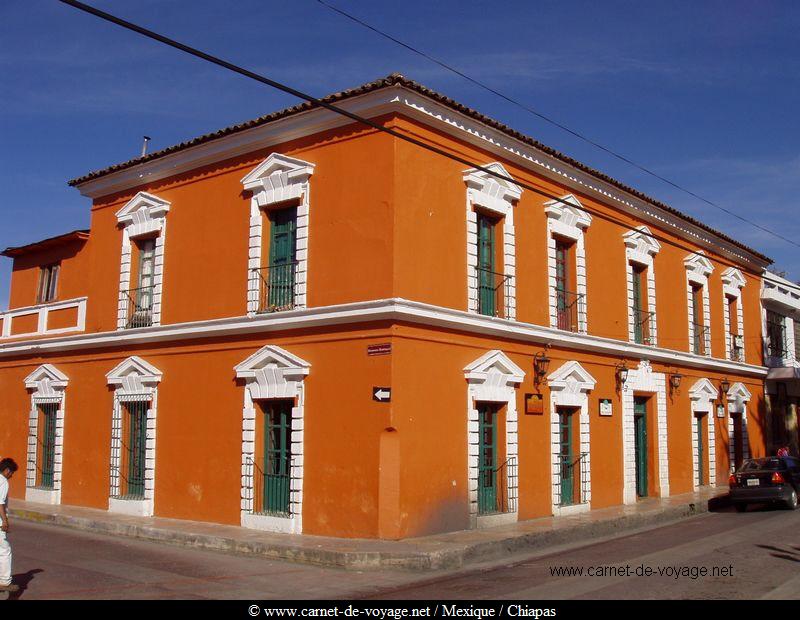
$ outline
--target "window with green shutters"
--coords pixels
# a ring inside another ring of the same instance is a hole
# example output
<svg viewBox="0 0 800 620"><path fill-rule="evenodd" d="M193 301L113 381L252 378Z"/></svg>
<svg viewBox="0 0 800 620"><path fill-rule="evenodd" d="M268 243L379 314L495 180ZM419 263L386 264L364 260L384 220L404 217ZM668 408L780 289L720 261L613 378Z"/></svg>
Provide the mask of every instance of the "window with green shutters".
<svg viewBox="0 0 800 620"><path fill-rule="evenodd" d="M262 275L263 280L266 284L265 299L267 306L266 310L275 310L288 309L294 307L295 291L296 256L297 208L288 208L270 212L270 231L269 264L267 268L267 273Z"/></svg>
<svg viewBox="0 0 800 620"><path fill-rule="evenodd" d="M636 487L637 496L642 497L648 497L648 448L647 425L647 398L636 397L634 400L634 444Z"/></svg>
<svg viewBox="0 0 800 620"><path fill-rule="evenodd" d="M704 324L704 313L703 290L702 286L696 285L692 285L692 299L693 343L693 353L700 355L706 355L706 327Z"/></svg>
<svg viewBox="0 0 800 620"><path fill-rule="evenodd" d="M646 309L646 268L635 264L632 264L632 306L634 333L634 342L641 344L650 344L650 327L649 323L650 316Z"/></svg>
<svg viewBox="0 0 800 620"><path fill-rule="evenodd" d="M478 514L485 514L497 512L498 506L497 472L498 468L497 441L497 421L498 405L492 403L482 402L477 405L479 417L479 444L478 467Z"/></svg>
<svg viewBox="0 0 800 620"><path fill-rule="evenodd" d="M704 423L705 419L705 415L696 415L695 419L697 442L697 482L698 486L702 486L706 484L705 479L705 427Z"/></svg>
<svg viewBox="0 0 800 620"><path fill-rule="evenodd" d="M269 400L263 402L264 430L261 490L261 509L256 511L266 514L285 515L290 514L291 448L291 412L294 403L290 400Z"/></svg>
<svg viewBox="0 0 800 620"><path fill-rule="evenodd" d="M123 480L125 484L122 493L122 499L145 499L145 473L147 426L147 414L150 402L144 401L136 401L125 404L124 411L126 418L124 422L127 431L124 436L123 445L125 462L124 463Z"/></svg>
<svg viewBox="0 0 800 620"><path fill-rule="evenodd" d="M57 414L59 405L55 402L39 405L39 431L38 477L37 486L44 489L53 489L54 485L55 459L55 447Z"/></svg>
<svg viewBox="0 0 800 620"><path fill-rule="evenodd" d="M497 305L495 280L496 274L495 254L496 250L495 243L495 222L492 218L479 213L477 217L478 223L478 284L479 312L484 315L495 316L498 309Z"/></svg>
<svg viewBox="0 0 800 620"><path fill-rule="evenodd" d="M560 491L560 501L562 506L573 505L575 498L575 460L573 450L573 422L574 414L573 410L561 409L558 412L559 434L559 458L561 486Z"/></svg>

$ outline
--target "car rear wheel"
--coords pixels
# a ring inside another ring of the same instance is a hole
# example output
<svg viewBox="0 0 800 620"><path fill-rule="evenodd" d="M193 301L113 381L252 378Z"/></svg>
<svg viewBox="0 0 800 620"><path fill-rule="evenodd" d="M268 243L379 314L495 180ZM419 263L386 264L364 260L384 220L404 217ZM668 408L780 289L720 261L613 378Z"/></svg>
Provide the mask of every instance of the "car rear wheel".
<svg viewBox="0 0 800 620"><path fill-rule="evenodd" d="M796 490L792 489L789 499L786 502L786 507L791 510L795 510L798 506L798 496Z"/></svg>
<svg viewBox="0 0 800 620"><path fill-rule="evenodd" d="M737 512L745 512L747 508L747 504L743 503L735 503L734 506Z"/></svg>

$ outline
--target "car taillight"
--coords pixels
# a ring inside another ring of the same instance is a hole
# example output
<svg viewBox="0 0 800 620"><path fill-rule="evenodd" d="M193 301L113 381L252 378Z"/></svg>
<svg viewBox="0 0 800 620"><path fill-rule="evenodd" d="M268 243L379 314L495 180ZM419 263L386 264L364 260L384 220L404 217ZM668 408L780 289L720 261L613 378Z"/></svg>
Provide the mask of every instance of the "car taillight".
<svg viewBox="0 0 800 620"><path fill-rule="evenodd" d="M729 478L729 486L736 486L737 484L736 476L732 474L731 474Z"/></svg>
<svg viewBox="0 0 800 620"><path fill-rule="evenodd" d="M772 474L771 481L774 484L783 484L785 481L783 475L779 472L775 472Z"/></svg>

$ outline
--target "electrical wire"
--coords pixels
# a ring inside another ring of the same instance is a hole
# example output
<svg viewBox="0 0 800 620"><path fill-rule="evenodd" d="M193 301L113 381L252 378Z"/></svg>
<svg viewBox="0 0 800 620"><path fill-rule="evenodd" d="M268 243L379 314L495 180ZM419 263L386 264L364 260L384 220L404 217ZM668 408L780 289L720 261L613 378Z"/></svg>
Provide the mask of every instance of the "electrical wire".
<svg viewBox="0 0 800 620"><path fill-rule="evenodd" d="M783 241L800 248L800 244L776 232L746 218L702 196L655 172L646 167L553 119L534 109L528 105L497 90L460 70L406 43L349 13L323 0L315 0L321 5L360 25L453 73L512 104L623 162L628 164L649 175L711 206Z"/></svg>
<svg viewBox="0 0 800 620"><path fill-rule="evenodd" d="M475 169L504 182L510 183L573 209L611 221L623 228L687 251L696 255L697 250L667 238L625 223L602 212L582 206L579 207L561 197L556 196L536 187L500 173L492 169L396 130L378 123L289 86L177 41L84 3L74 0L58 0L62 3L132 31L243 76L254 80L360 123L431 152Z"/></svg>

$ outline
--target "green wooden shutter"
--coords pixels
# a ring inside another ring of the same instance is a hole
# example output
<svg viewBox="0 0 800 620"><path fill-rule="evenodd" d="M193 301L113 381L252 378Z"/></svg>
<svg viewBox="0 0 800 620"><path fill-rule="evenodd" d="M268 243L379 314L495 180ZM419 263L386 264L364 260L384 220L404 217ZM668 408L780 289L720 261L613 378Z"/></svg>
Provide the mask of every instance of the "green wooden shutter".
<svg viewBox="0 0 800 620"><path fill-rule="evenodd" d="M696 416L697 448L698 469L697 472L697 484L702 487L705 483L705 473L704 462L705 458L704 441L704 433L703 424L704 416Z"/></svg>
<svg viewBox="0 0 800 620"><path fill-rule="evenodd" d="M484 315L494 316L496 311L495 284L495 225L493 219L478 213L478 276L479 298L479 312Z"/></svg>
<svg viewBox="0 0 800 620"><path fill-rule="evenodd" d="M270 309L292 308L294 304L294 290L296 263L297 208L289 208L276 211L271 215L269 264L267 281L268 285L267 301Z"/></svg>
<svg viewBox="0 0 800 620"><path fill-rule="evenodd" d="M41 430L42 428L40 463L40 474L39 487L53 489L54 483L55 445L56 424L58 404L53 403L45 404L40 407L40 414L42 418Z"/></svg>
<svg viewBox="0 0 800 620"><path fill-rule="evenodd" d="M635 454L636 468L636 489L638 497L645 497L648 495L647 430L647 402L645 399L635 398L634 403Z"/></svg>
<svg viewBox="0 0 800 620"><path fill-rule="evenodd" d="M574 503L574 476L573 433L573 416L571 411L562 411L558 412L559 420L559 447L561 482L561 505L570 505Z"/></svg>
<svg viewBox="0 0 800 620"><path fill-rule="evenodd" d="M272 514L289 514L290 509L291 439L291 416L292 402L285 400L268 401L264 409L265 418L264 429L265 435L263 465L264 478L263 482L264 512Z"/></svg>
<svg viewBox="0 0 800 620"><path fill-rule="evenodd" d="M497 407L489 403L478 403L479 419L479 449L478 472L478 509L480 515L497 511L497 490L496 486L497 464Z"/></svg>
<svg viewBox="0 0 800 620"><path fill-rule="evenodd" d="M125 494L126 499L143 499L145 494L145 472L147 412L150 403L145 401L129 403L126 407L128 414L127 470L126 474L127 488Z"/></svg>
<svg viewBox="0 0 800 620"><path fill-rule="evenodd" d="M633 314L634 320L634 339L636 343L642 344L644 340L643 325L643 321L644 317L642 299L642 283L643 271L634 265L632 269Z"/></svg>

